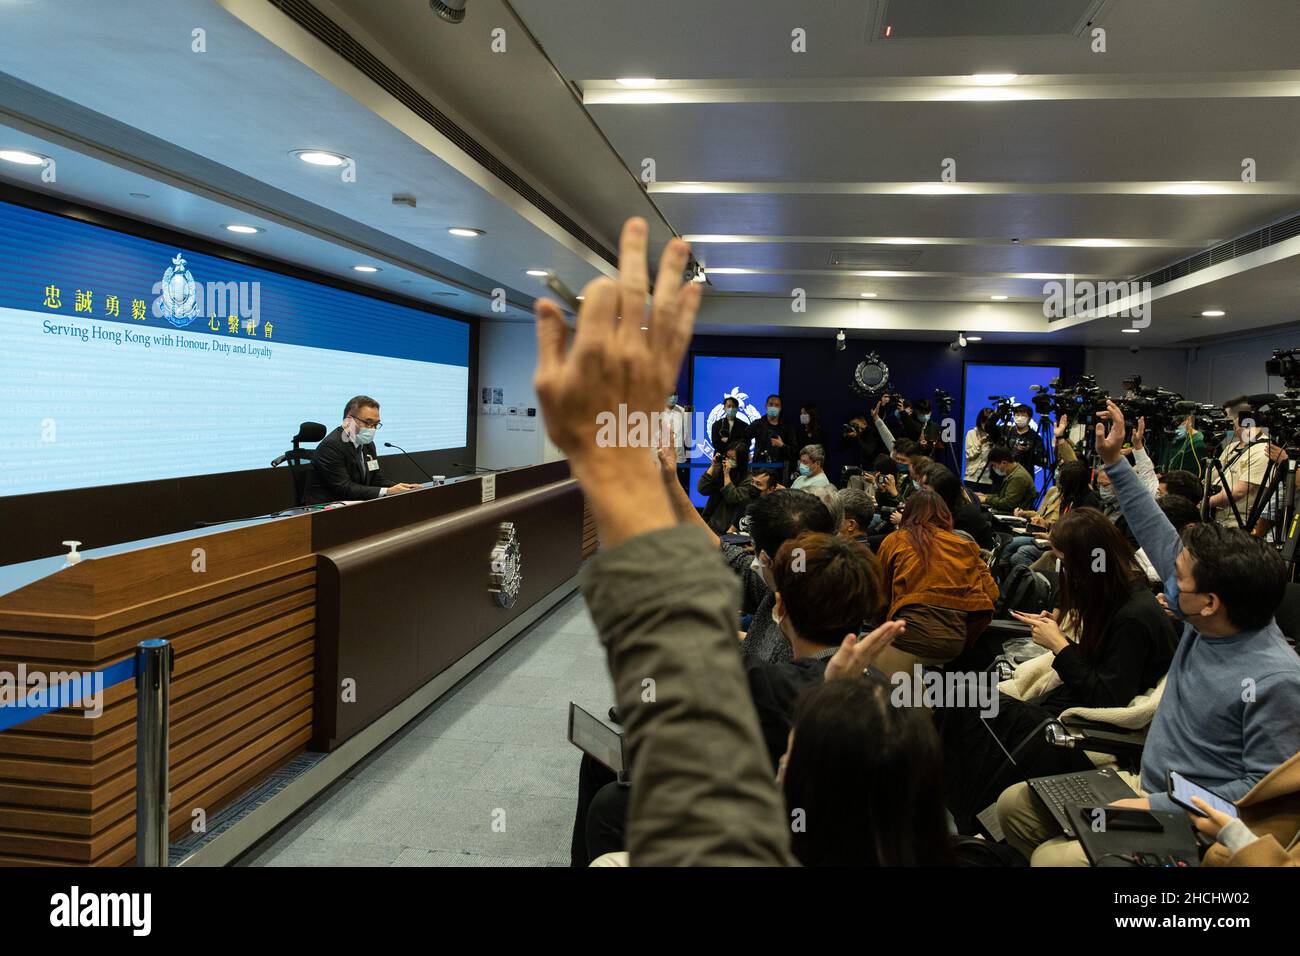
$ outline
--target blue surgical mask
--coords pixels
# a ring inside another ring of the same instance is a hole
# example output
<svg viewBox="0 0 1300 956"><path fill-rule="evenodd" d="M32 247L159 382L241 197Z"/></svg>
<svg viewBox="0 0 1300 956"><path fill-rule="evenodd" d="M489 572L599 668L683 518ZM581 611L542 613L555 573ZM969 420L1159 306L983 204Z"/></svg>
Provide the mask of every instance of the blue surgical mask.
<svg viewBox="0 0 1300 956"><path fill-rule="evenodd" d="M1187 620L1179 605L1179 600L1181 592L1177 584L1176 573L1172 573L1166 580L1164 586L1164 596L1169 609L1179 621L1183 621Z"/></svg>
<svg viewBox="0 0 1300 956"><path fill-rule="evenodd" d="M779 417L780 411L780 406L773 406L769 405L766 410L768 418L775 418Z"/></svg>
<svg viewBox="0 0 1300 956"><path fill-rule="evenodd" d="M675 393L668 396L666 404L669 409L677 405L678 399L678 395Z"/></svg>
<svg viewBox="0 0 1300 956"><path fill-rule="evenodd" d="M729 419L734 419L737 413L737 409L728 407L725 411L725 416Z"/></svg>
<svg viewBox="0 0 1300 956"><path fill-rule="evenodd" d="M905 464L901 462L895 462L895 469L898 474L907 474L909 470L909 465Z"/></svg>
<svg viewBox="0 0 1300 956"><path fill-rule="evenodd" d="M808 476L811 472L810 466L801 462L798 467L799 474L802 476Z"/></svg>
<svg viewBox="0 0 1300 956"><path fill-rule="evenodd" d="M355 434L355 442L359 447L373 442L376 434L376 429L369 427L358 428Z"/></svg>
<svg viewBox="0 0 1300 956"><path fill-rule="evenodd" d="M1175 433L1177 438L1182 439L1186 438L1187 434L1187 429L1186 425L1179 425L1177 428Z"/></svg>
<svg viewBox="0 0 1300 956"><path fill-rule="evenodd" d="M1115 495L1113 486L1099 486L1099 495L1102 501L1109 501L1114 499Z"/></svg>
<svg viewBox="0 0 1300 956"><path fill-rule="evenodd" d="M919 422L923 424L927 424L931 419L931 415L927 414L919 414L917 417Z"/></svg>

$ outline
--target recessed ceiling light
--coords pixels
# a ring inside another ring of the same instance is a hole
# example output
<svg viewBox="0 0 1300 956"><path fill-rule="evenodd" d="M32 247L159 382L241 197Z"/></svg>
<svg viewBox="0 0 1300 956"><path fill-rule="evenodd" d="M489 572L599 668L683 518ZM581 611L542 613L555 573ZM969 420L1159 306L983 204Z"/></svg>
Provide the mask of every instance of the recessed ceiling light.
<svg viewBox="0 0 1300 956"><path fill-rule="evenodd" d="M353 267L354 271L365 273L376 273L382 270L381 269L372 265L366 265L357 265Z"/></svg>
<svg viewBox="0 0 1300 956"><path fill-rule="evenodd" d="M39 165L43 165L46 161L46 157L23 150L7 150L0 150L0 159L14 164L34 166Z"/></svg>
<svg viewBox="0 0 1300 956"><path fill-rule="evenodd" d="M317 166L336 167L349 163L348 157L327 151L311 149L304 150L297 150L291 153L304 162Z"/></svg>
<svg viewBox="0 0 1300 956"><path fill-rule="evenodd" d="M875 298L878 294L874 292L864 292L859 295L864 298Z"/></svg>
<svg viewBox="0 0 1300 956"><path fill-rule="evenodd" d="M1202 317L1216 318L1225 316L1226 312L1222 310L1207 310L1200 313Z"/></svg>
<svg viewBox="0 0 1300 956"><path fill-rule="evenodd" d="M575 298L579 301L585 301L585 296L581 295L577 295Z"/></svg>
<svg viewBox="0 0 1300 956"><path fill-rule="evenodd" d="M526 274L530 276L537 277L544 277L548 275L546 270L529 269L531 270L526 270Z"/></svg>
<svg viewBox="0 0 1300 956"><path fill-rule="evenodd" d="M971 80L976 83L982 85L996 85L1008 83L1016 79L1019 74L1011 73L985 73L971 75Z"/></svg>
<svg viewBox="0 0 1300 956"><path fill-rule="evenodd" d="M632 88L648 88L653 86L658 82L657 79L645 77L641 78L631 77L633 78L619 78L615 81L620 85Z"/></svg>
<svg viewBox="0 0 1300 956"><path fill-rule="evenodd" d="M641 330L648 330L648 326L640 326Z"/></svg>
<svg viewBox="0 0 1300 956"><path fill-rule="evenodd" d="M977 342L982 341L982 336L972 336L968 335L966 338L968 342Z"/></svg>
<svg viewBox="0 0 1300 956"><path fill-rule="evenodd" d="M1008 295L990 295L991 300L998 301L1003 301L1008 299Z"/></svg>
<svg viewBox="0 0 1300 956"><path fill-rule="evenodd" d="M452 227L447 230L453 236L472 238L484 235L485 231L480 229L465 227Z"/></svg>
<svg viewBox="0 0 1300 956"><path fill-rule="evenodd" d="M256 234L264 231L261 228L253 226L241 224L227 224L223 227L228 231L239 234Z"/></svg>
<svg viewBox="0 0 1300 956"><path fill-rule="evenodd" d="M1125 334L1136 334L1141 330L1139 329L1130 327L1126 327L1121 329L1120 331Z"/></svg>
<svg viewBox="0 0 1300 956"><path fill-rule="evenodd" d="M952 183L936 182L928 183L910 184L899 190L904 193L918 195L951 195L963 193L965 188Z"/></svg>

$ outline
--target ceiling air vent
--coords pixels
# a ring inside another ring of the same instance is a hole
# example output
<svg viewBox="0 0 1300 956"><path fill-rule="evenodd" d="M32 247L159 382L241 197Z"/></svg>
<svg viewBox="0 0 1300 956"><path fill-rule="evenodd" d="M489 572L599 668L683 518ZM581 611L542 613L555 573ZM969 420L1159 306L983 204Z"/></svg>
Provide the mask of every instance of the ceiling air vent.
<svg viewBox="0 0 1300 956"><path fill-rule="evenodd" d="M1149 283L1155 288L1213 265L1217 265L1291 239L1300 234L1300 213L1169 265L1134 280L1139 283ZM1054 318L1048 321L1058 321Z"/></svg>
<svg viewBox="0 0 1300 956"><path fill-rule="evenodd" d="M885 250L855 249L832 249L829 258L829 265L839 268L863 270L889 270L898 269L915 264L922 254L920 250Z"/></svg>

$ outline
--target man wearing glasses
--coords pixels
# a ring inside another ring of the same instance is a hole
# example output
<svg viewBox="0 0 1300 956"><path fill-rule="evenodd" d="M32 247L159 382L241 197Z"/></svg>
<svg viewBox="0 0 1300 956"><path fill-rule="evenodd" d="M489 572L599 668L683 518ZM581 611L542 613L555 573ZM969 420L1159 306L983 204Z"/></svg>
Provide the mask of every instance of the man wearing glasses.
<svg viewBox="0 0 1300 956"><path fill-rule="evenodd" d="M370 500L381 496L421 488L419 484L395 483L385 479L380 470L374 439L378 429L382 427L378 402L369 396L359 395L351 399L345 407L343 423L320 442L314 452L306 493L306 503L317 504L338 501Z"/></svg>

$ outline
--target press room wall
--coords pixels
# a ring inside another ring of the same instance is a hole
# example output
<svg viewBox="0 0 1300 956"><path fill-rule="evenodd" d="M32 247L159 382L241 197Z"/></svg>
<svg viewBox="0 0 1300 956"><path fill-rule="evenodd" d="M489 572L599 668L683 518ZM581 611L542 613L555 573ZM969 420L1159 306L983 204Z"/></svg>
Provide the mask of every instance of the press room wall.
<svg viewBox="0 0 1300 956"><path fill-rule="evenodd" d="M782 389L785 406L796 423L799 403L815 402L828 437L828 452L832 473L838 475L840 427L851 414L866 410L867 403L851 390L853 370L872 349L890 369L891 383L912 399L932 396L934 388L943 388L954 397L954 417L960 421L964 362L1056 364L1068 380L1084 373L1084 348L1071 346L984 347L975 343L959 351L951 351L946 342L875 340L850 337L846 350L837 352L832 334L816 337L697 336L692 342L691 351L741 355L779 355L782 359ZM689 396L689 356L679 378L679 395ZM749 396L754 405L761 409L765 396ZM987 395L971 396L978 405L987 404ZM707 414L710 409L696 409Z"/></svg>
<svg viewBox="0 0 1300 956"><path fill-rule="evenodd" d="M479 394L475 412L477 419L477 465L486 468L500 468L531 465L557 460L564 457L547 437L539 403L533 385L537 354L536 333L532 323L495 322L485 321L479 324ZM536 409L533 431L510 429L509 416L483 414L481 388L494 386L504 389L504 408Z"/></svg>

